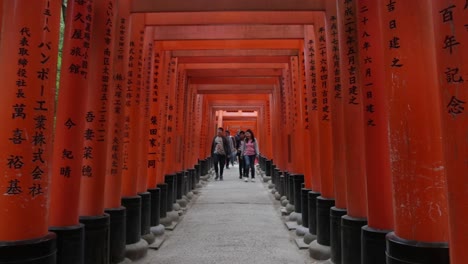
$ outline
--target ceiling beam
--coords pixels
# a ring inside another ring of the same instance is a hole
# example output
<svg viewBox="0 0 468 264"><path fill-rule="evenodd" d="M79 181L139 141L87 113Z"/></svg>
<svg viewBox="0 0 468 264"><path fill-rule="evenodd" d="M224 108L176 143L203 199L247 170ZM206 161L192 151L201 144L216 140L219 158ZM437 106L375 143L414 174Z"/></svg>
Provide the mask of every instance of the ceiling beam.
<svg viewBox="0 0 468 264"><path fill-rule="evenodd" d="M196 88L198 94L244 94L248 93L253 94L251 93L258 94L271 94L274 88L272 85L240 85L232 84L230 85L226 84L221 85L197 85L197 90Z"/></svg>
<svg viewBox="0 0 468 264"><path fill-rule="evenodd" d="M172 56L175 57L238 57L247 56L251 57L256 56L297 56L299 53L297 49L256 49L254 50L245 49L241 50L178 50L172 51Z"/></svg>
<svg viewBox="0 0 468 264"><path fill-rule="evenodd" d="M270 85L274 85L278 83L278 77L190 77L189 80L189 84L233 84L256 85L263 85L267 84Z"/></svg>
<svg viewBox="0 0 468 264"><path fill-rule="evenodd" d="M287 40L192 40L170 41L156 41L155 43L156 49L165 50L214 50L237 49L300 49L303 42L303 40L296 39L292 40L291 39Z"/></svg>
<svg viewBox="0 0 468 264"><path fill-rule="evenodd" d="M186 70L195 69L280 69L287 68L289 64L285 63L188 63L190 64L185 64L184 67Z"/></svg>
<svg viewBox="0 0 468 264"><path fill-rule="evenodd" d="M173 0L169 1L165 0L135 0L131 2L131 12L147 13L162 12L182 12L225 11L300 11L325 10L325 0L286 0L238 0L234 1L230 0L195 0Z"/></svg>
<svg viewBox="0 0 468 264"><path fill-rule="evenodd" d="M178 63L184 64L191 63L290 63L290 56L232 56L228 56L224 57L220 56L214 57L187 57L178 57Z"/></svg>
<svg viewBox="0 0 468 264"><path fill-rule="evenodd" d="M154 26L154 40L197 40L204 39L208 40L225 39L304 39L304 26L300 25L200 25L186 25L182 26Z"/></svg>
<svg viewBox="0 0 468 264"><path fill-rule="evenodd" d="M188 77L255 77L253 76L265 77L269 76L274 77L278 77L283 75L282 69L194 69L186 71Z"/></svg>

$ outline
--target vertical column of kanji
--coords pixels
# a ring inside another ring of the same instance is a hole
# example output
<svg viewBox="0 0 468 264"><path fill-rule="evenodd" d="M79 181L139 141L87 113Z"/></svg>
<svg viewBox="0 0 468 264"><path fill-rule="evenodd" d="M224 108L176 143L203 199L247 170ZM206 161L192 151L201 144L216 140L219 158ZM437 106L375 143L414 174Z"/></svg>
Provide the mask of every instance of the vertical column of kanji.
<svg viewBox="0 0 468 264"><path fill-rule="evenodd" d="M151 80L150 101L150 116L148 134L148 179L147 183L149 188L155 188L160 181L159 181L157 172L157 168L161 166L158 154L160 151L160 145L158 145L158 133L160 122L159 116L160 108L160 82L161 54L161 50L153 46L153 54L151 67L152 67L150 76Z"/></svg>
<svg viewBox="0 0 468 264"><path fill-rule="evenodd" d="M58 256L57 263L83 263L83 242L84 234L83 225L79 223L79 199L82 176L82 160L84 139L83 135L86 119L85 107L87 103L87 94L89 59L90 40L92 29L93 1L77 1L69 0L67 6L62 62L55 131L55 138L53 154L53 167L51 187L50 229L58 234Z"/></svg>
<svg viewBox="0 0 468 264"><path fill-rule="evenodd" d="M85 225L85 262L109 263L109 230L110 218L108 214L104 214L104 189L106 174L108 115L109 91L112 84L112 54L114 25L116 21L115 1L108 0L96 2L94 6L94 17L92 28L90 48L88 52L90 56L87 91L87 100L85 110L86 114L85 121L83 154L82 158L80 200L79 208L80 222ZM79 48L74 51L78 53L84 52Z"/></svg>
<svg viewBox="0 0 468 264"><path fill-rule="evenodd" d="M147 155L149 135L148 132L151 120L149 115L150 83L151 70L154 39L153 27L145 27L141 32L140 38L141 40L140 44L141 48L139 54L139 63L138 76L140 80L137 84L140 88L140 92L138 114L139 120L137 125L138 129L138 148L137 157L138 161L137 166L137 189L138 195L142 197L141 220L141 232L142 238L150 244L154 242L155 238L150 229L151 227L151 217L152 196L148 189L148 153Z"/></svg>
<svg viewBox="0 0 468 264"><path fill-rule="evenodd" d="M167 96L166 94L167 90L164 84L166 76L166 62L169 58L166 56L167 52L163 51L156 42L156 49L160 51L160 59L157 78L158 78L158 111L157 116L158 118L157 127L158 125L156 138L157 150L157 164L160 166L156 166L156 175L158 183L164 183L164 176L163 169L164 171L165 147L165 143L164 141L166 132L165 129L167 119L165 118L166 112L166 104Z"/></svg>
<svg viewBox="0 0 468 264"><path fill-rule="evenodd" d="M304 154L305 158L304 163L305 187L310 188L311 184L312 166L312 162L310 162L309 157L311 157L311 153L312 149L310 146L311 142L310 127L310 94L308 91L308 86L307 84L309 79L306 75L306 67L309 65L306 61L306 48L305 46L307 41L304 41L301 51L303 51L299 53L299 65L301 80L300 84L302 89L300 89L302 105L301 110L303 114L303 124L304 134L303 138Z"/></svg>
<svg viewBox="0 0 468 264"><path fill-rule="evenodd" d="M268 157L270 160L272 157L273 146L272 133L271 110L271 100L272 99L268 98L265 103L265 126L264 131L266 140L263 147L262 148L262 156ZM237 131L234 132L237 133Z"/></svg>
<svg viewBox="0 0 468 264"><path fill-rule="evenodd" d="M442 130L439 87L434 47L450 53L459 48L457 38L448 36L446 43L434 43L433 15L430 0L403 1L399 0L379 0L379 6L382 18L383 32L383 39L386 44L384 56L385 70L385 86L387 93L389 112L389 128L391 167L393 190L395 231L387 234L386 251L387 263L449 263L448 238L447 194L445 190L445 164L443 153ZM416 25L427 25L424 27L416 27Z"/></svg>
<svg viewBox="0 0 468 264"><path fill-rule="evenodd" d="M60 4L51 0L31 1L1 1L0 6L0 17L3 28L0 35L0 59L2 67L0 81L2 92L0 103L2 125L0 131L0 166L2 173L0 184L0 216L2 223L0 227L0 263L30 263L36 261L43 263L56 263L56 235L47 231L48 227L50 167L52 152L55 88L56 82L59 27L60 19Z"/></svg>
<svg viewBox="0 0 468 264"><path fill-rule="evenodd" d="M330 235L331 261L337 264L341 262L341 217L347 214L346 183L346 171L345 167L346 157L345 158L344 115L343 108L344 102L341 81L340 58L340 46L339 42L344 40L339 39L338 29L337 6L337 1L328 1L326 13L327 18L328 32L327 42L332 51L328 54L329 73L331 76L332 95L330 95L331 112L332 116L333 150L333 167L335 206L330 209Z"/></svg>
<svg viewBox="0 0 468 264"><path fill-rule="evenodd" d="M285 163L285 170L292 172L294 169L292 163L293 162L292 157L292 126L291 122L292 116L291 111L292 113L291 100L292 97L291 92L291 87L289 79L289 70L290 72L289 65L283 70L281 78L282 92L282 97L284 109L284 119L283 134L282 138L284 141L286 154Z"/></svg>
<svg viewBox="0 0 468 264"><path fill-rule="evenodd" d="M128 41L126 41L126 36L129 24L129 0L120 0L114 3L114 12L117 17L114 21L113 43L110 56L112 63L110 63L112 78L108 85L109 89L108 116L107 144L106 157L106 175L104 191L104 203L105 211L110 217L110 262L115 263L122 262L125 258L126 232L126 208L121 205L122 173L123 135L124 125L124 96L126 75L124 73L128 59L128 53L124 52L128 49Z"/></svg>
<svg viewBox="0 0 468 264"><path fill-rule="evenodd" d="M450 236L450 261L454 264L464 263L468 258L468 253L465 247L468 243L468 227L465 222L468 217L468 210L466 200L468 189L468 178L463 176L468 170L468 142L466 138L468 131L468 114L466 108L468 101L468 53L466 49L468 45L468 1L464 0L453 1L439 0L433 2L433 15L435 26L435 44L438 62L438 71L440 87L442 119L444 131L444 148L446 161Z"/></svg>
<svg viewBox="0 0 468 264"><path fill-rule="evenodd" d="M292 105L292 141L293 145L292 156L292 161L294 168L295 172L303 174L304 172L304 145L303 139L304 131L303 126L304 122L303 118L302 99L302 94L300 88L302 83L299 74L299 60L297 56L290 57L290 83L292 94L291 93L292 99L291 101ZM301 210L300 209L300 204L297 209Z"/></svg>
<svg viewBox="0 0 468 264"><path fill-rule="evenodd" d="M276 164L279 169L285 169L285 151L282 138L282 127L283 113L284 109L281 107L282 101L282 87L279 77L275 84L272 96L271 95L272 101L272 106L271 104L272 112L272 130L274 131L273 136L274 147L273 158Z"/></svg>
<svg viewBox="0 0 468 264"><path fill-rule="evenodd" d="M164 174L169 174L175 172L175 165L174 167L175 159L175 134L175 113L176 113L175 109L177 93L177 58L172 58L170 52L167 52L170 58L167 62L165 85L167 99L166 100L166 125L164 129L166 130L166 135L164 139L165 149Z"/></svg>
<svg viewBox="0 0 468 264"><path fill-rule="evenodd" d="M124 72L126 79L124 83L124 123L122 147L122 204L127 210L126 221L126 256L134 260L142 256L134 253L133 249L144 252L147 248L147 243L141 239L141 209L142 205L141 196L138 195L138 154L140 149L138 135L139 137L139 109L141 101L141 54L144 31L144 23L145 19L144 14L130 14L126 41L128 57Z"/></svg>
<svg viewBox="0 0 468 264"><path fill-rule="evenodd" d="M342 247L342 262L347 263L353 261L357 263L361 261L361 256L360 252L361 244L361 227L367 224L366 171L363 113L363 90L360 78L360 71L359 52L357 28L357 11L356 7L357 1L353 0L340 0L338 6L339 27L340 43L342 84L345 89L344 94L344 119L346 154L347 215L343 216L341 221Z"/></svg>
<svg viewBox="0 0 468 264"><path fill-rule="evenodd" d="M393 229L393 206L392 202L388 130L388 118L386 96L385 90L380 88L384 86L384 77L383 44L381 34L381 21L377 1L359 0L357 4L358 16L358 31L359 51L361 67L360 75L363 89L364 119L366 150L366 172L368 203L367 209L368 215L368 225L362 228L362 263L385 263L385 235Z"/></svg>
<svg viewBox="0 0 468 264"><path fill-rule="evenodd" d="M184 69L183 65L179 65L177 69L175 89L174 116L174 128L175 132L174 137L174 165L173 170L176 171L184 170L185 169L182 164L183 146L182 135L183 137L183 127L182 123L184 110L186 105L184 101L185 97L185 88L184 90L185 78Z"/></svg>

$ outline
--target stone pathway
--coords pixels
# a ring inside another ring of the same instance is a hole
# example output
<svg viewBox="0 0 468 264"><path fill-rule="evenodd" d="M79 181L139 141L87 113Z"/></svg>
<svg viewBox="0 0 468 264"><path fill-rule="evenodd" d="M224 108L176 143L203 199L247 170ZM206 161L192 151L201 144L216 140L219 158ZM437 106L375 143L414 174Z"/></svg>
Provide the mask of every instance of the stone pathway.
<svg viewBox="0 0 468 264"><path fill-rule="evenodd" d="M263 264L317 263L308 256L308 250L299 250L294 242L295 236L293 231L288 231L283 222L278 207L268 189L258 176L256 182L245 182L238 179L238 168L236 164L235 166L224 172L224 181L210 181L205 187L201 189L201 193L191 204L174 231L166 231L167 238L159 250L150 250L145 258L133 263L142 264L185 264L189 263L200 264L229 264L248 263Z"/></svg>

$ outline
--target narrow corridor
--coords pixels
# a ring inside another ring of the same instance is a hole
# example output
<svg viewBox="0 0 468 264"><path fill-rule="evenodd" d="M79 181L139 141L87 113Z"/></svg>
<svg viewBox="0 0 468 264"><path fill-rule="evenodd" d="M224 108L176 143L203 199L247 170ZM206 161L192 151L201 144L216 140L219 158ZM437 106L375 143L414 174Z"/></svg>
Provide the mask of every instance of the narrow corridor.
<svg viewBox="0 0 468 264"><path fill-rule="evenodd" d="M174 231L166 231L167 238L159 250L149 250L147 256L135 264L166 264L199 263L207 264L211 263L222 264L253 263L257 264L316 263L308 255L308 250L299 250L294 241L295 236L293 231L288 231L280 214L278 202L274 200L267 187L266 183L260 182L261 178L257 175L256 182L243 182L238 177L238 165L224 171L224 181L214 181L212 177L207 185L201 189L200 194L191 201L186 212L181 218Z"/></svg>

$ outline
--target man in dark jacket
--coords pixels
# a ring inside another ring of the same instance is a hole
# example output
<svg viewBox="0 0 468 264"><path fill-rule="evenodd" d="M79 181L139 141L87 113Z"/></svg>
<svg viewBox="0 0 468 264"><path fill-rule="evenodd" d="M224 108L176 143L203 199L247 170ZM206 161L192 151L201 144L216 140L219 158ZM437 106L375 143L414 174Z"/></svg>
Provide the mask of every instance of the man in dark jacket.
<svg viewBox="0 0 468 264"><path fill-rule="evenodd" d="M230 145L227 139L224 135L224 129L222 128L218 128L217 133L217 134L213 139L212 143L211 152L214 162L214 167L216 175L215 180L218 180L218 177L222 182L223 178L223 171L226 159L231 153Z"/></svg>

